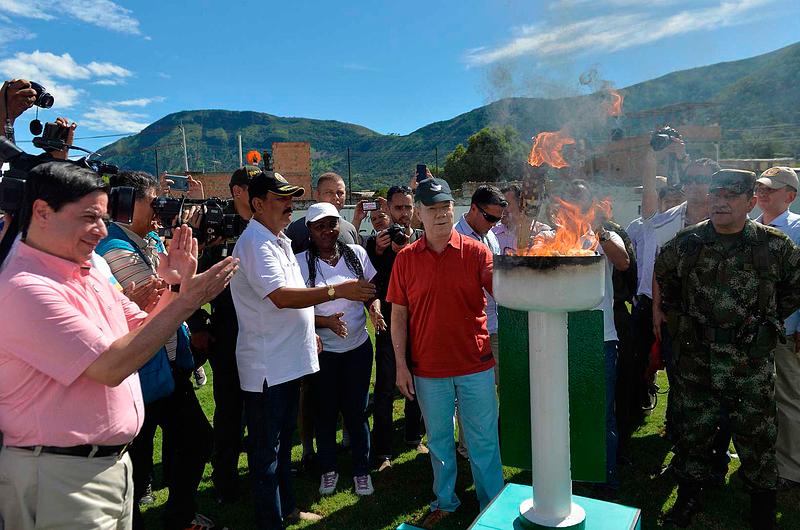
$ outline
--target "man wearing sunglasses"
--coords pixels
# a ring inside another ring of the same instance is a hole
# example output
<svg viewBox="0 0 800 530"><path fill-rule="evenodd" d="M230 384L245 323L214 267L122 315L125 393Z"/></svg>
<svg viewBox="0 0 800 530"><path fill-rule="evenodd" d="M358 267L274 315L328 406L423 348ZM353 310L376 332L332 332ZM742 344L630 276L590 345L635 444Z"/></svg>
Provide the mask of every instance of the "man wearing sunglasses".
<svg viewBox="0 0 800 530"><path fill-rule="evenodd" d="M778 435L776 449L777 465L780 479L779 488L788 489L800 486L800 387L798 383L800 376L800 311L795 311L784 323L785 343L780 341L775 350L776 382L775 393L777 403ZM789 207L796 199L798 187L798 178L796 172L788 167L772 167L763 172L756 182L756 191L757 203L763 213L755 221L781 230L796 244L800 243L800 215L789 211Z"/></svg>
<svg viewBox="0 0 800 530"><path fill-rule="evenodd" d="M470 208L455 225L455 230L464 235L481 242L487 246L493 255L501 254L501 250L498 240L492 229L496 224L500 222L508 203L503 194L497 187L490 185L481 185L476 189L471 198ZM486 292L487 304L486 308L487 320L487 325L490 335L490 341L495 362L498 362L498 324L496 303L491 295ZM494 374L498 374L496 365Z"/></svg>
<svg viewBox="0 0 800 530"><path fill-rule="evenodd" d="M655 263L654 276L661 289L663 307L666 312L675 355L674 420L678 426L673 467L679 486L677 500L668 518L678 526L688 526L695 514L701 511L701 495L704 486L711 482L714 465L712 451L718 424L728 421L741 462L740 473L751 495L750 523L753 528L770 529L775 525L777 472L775 449L777 433L776 420L774 350L783 333L782 321L800 305L800 249L781 231L749 220L748 215L757 202L754 194L755 174L748 171L725 169L713 174L709 192L709 219L682 231L664 246Z"/></svg>

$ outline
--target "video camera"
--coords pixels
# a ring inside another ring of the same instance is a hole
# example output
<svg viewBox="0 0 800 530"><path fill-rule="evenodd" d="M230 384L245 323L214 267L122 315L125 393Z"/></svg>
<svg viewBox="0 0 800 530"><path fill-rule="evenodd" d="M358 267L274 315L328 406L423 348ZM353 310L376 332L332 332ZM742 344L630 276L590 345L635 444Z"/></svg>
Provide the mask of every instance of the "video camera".
<svg viewBox="0 0 800 530"><path fill-rule="evenodd" d="M674 139L682 139L682 137L677 130L668 125L666 125L657 129L651 133L650 145L654 151L660 151L668 147Z"/></svg>
<svg viewBox="0 0 800 530"><path fill-rule="evenodd" d="M113 174L118 171L117 167L86 157L73 161L55 159L48 153L33 155L26 153L13 143L4 137L0 137L0 166L8 162L9 169L5 171L0 171L0 210L7 213L16 214L23 208L25 184L31 170L42 163L56 161L78 165L92 170L101 175ZM134 189L128 188L113 188L109 194L109 215L113 220L124 223L132 222L134 202Z"/></svg>
<svg viewBox="0 0 800 530"><path fill-rule="evenodd" d="M242 233L247 223L236 213L228 213L232 208L232 199L227 200L215 197L206 199L190 199L182 197L159 196L152 201L151 206L162 227L158 234L169 238L172 234L172 229L187 221L188 209L194 206L200 207L200 217L199 224L193 232L199 243L206 243L218 238L227 239L237 237Z"/></svg>

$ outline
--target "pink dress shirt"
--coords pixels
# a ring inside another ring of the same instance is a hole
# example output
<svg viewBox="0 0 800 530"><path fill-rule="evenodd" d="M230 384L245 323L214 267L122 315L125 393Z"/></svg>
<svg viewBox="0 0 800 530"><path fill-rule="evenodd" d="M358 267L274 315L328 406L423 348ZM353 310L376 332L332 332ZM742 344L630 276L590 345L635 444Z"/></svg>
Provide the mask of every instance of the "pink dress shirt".
<svg viewBox="0 0 800 530"><path fill-rule="evenodd" d="M21 243L0 274L0 306L4 309L0 322L0 426L6 446L25 446L46 445L64 447L86 444L117 445L129 443L140 430L144 417L144 409L138 375L134 373L116 387L109 387L82 375L89 365L117 339L140 325L147 315L120 292L103 274L88 263L80 265L43 252Z"/></svg>

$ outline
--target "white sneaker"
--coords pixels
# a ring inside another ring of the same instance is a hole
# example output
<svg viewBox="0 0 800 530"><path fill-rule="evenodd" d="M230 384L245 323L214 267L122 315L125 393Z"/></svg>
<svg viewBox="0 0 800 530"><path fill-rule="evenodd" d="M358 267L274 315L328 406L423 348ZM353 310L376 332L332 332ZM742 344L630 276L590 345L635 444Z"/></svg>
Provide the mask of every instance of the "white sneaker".
<svg viewBox="0 0 800 530"><path fill-rule="evenodd" d="M334 471L322 474L320 483L319 492L322 495L331 495L334 491L336 487L338 481L339 475Z"/></svg>
<svg viewBox="0 0 800 530"><path fill-rule="evenodd" d="M201 387L205 385L207 381L207 378L203 366L199 366L193 373L195 379L197 387Z"/></svg>
<svg viewBox="0 0 800 530"><path fill-rule="evenodd" d="M371 475L362 475L354 477L355 491L356 494L362 496L372 495L374 492L374 488L371 479Z"/></svg>

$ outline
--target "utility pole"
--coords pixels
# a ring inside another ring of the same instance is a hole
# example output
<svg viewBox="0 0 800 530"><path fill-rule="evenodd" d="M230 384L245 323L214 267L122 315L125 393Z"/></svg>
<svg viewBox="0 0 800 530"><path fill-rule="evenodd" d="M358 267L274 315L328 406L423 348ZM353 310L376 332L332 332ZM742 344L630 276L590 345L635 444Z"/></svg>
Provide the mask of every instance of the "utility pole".
<svg viewBox="0 0 800 530"><path fill-rule="evenodd" d="M238 133L238 139L239 159L239 167L243 167L243 160L242 139L242 135Z"/></svg>
<svg viewBox="0 0 800 530"><path fill-rule="evenodd" d="M184 156L185 172L188 173L189 171L188 158L188 154L187 150L185 130L181 121L180 128L182 135L182 140Z"/></svg>
<svg viewBox="0 0 800 530"><path fill-rule="evenodd" d="M352 203L352 194L351 171L351 166L350 149L348 146L347 151L347 156L348 178L348 202Z"/></svg>
<svg viewBox="0 0 800 530"><path fill-rule="evenodd" d="M158 155L158 148L157 146L154 150L155 156L155 174L158 178L160 174L159 170Z"/></svg>

